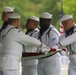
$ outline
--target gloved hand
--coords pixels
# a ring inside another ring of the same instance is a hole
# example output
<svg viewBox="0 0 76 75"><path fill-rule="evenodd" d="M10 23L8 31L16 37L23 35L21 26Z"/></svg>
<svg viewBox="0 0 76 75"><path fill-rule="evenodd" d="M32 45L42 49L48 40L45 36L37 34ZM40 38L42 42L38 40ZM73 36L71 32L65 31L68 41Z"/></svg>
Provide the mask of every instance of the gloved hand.
<svg viewBox="0 0 76 75"><path fill-rule="evenodd" d="M61 49L60 53L62 56L66 55L67 48L62 48L62 51Z"/></svg>
<svg viewBox="0 0 76 75"><path fill-rule="evenodd" d="M39 53L43 53L47 54L50 50L50 48L43 44L38 48L37 52Z"/></svg>

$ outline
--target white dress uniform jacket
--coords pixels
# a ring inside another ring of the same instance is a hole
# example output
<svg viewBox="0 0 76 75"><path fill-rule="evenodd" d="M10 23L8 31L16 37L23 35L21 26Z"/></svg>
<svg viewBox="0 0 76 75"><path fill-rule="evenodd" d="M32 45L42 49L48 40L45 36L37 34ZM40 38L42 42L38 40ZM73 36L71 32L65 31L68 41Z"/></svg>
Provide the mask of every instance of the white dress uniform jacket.
<svg viewBox="0 0 76 75"><path fill-rule="evenodd" d="M1 51L0 49L0 70L4 70L17 69L19 70L19 64L22 56L23 44L26 45L28 44L33 46L34 45L37 47L41 44L40 41L37 40L31 37L29 37L29 36L24 34L23 32L11 25L9 25L5 28L7 29L5 29L1 32L2 44L3 46Z"/></svg>
<svg viewBox="0 0 76 75"><path fill-rule="evenodd" d="M28 60L22 59L22 75L37 75L37 69L38 59L30 60ZM35 46L25 46L24 48L26 49L22 52L28 52L29 51L33 52L33 50L37 50L37 47ZM27 35L31 36L31 37L36 33L39 31L38 28L35 29L27 33Z"/></svg>
<svg viewBox="0 0 76 75"><path fill-rule="evenodd" d="M38 63L38 61L36 60L27 60L29 61L24 61L24 64L27 65L37 65ZM34 49L37 50L37 47L33 46L25 46L25 50L22 52L29 52L30 50L32 53ZM36 28L35 30L34 28L34 30L27 33L27 35L31 36L31 37L36 33L40 31Z"/></svg>
<svg viewBox="0 0 76 75"><path fill-rule="evenodd" d="M60 63L61 59L60 61L61 57L62 56L58 53L57 53L54 55L46 58L40 59L39 58L38 69L38 74L41 75L60 75L61 65L61 61ZM43 43L47 46L51 48L54 47L52 48L57 48L57 46L53 46L58 43L60 34L59 33L51 24L50 26L44 33L41 37L42 38L40 38L42 43ZM39 33L38 33L33 36L36 38L38 38L39 37Z"/></svg>

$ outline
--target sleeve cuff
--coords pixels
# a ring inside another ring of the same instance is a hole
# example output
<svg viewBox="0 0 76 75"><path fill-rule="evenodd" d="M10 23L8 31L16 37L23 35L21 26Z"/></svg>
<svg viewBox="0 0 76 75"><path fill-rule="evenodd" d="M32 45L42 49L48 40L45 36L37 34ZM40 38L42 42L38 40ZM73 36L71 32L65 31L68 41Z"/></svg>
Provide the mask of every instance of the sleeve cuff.
<svg viewBox="0 0 76 75"><path fill-rule="evenodd" d="M58 46L61 47L62 47L61 43L59 41Z"/></svg>

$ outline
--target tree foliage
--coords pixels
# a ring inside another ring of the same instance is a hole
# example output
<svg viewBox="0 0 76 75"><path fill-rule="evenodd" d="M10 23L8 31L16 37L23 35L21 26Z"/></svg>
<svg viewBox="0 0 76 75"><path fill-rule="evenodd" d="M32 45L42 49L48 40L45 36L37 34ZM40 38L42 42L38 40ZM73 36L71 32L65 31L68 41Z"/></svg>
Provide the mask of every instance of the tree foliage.
<svg viewBox="0 0 76 75"><path fill-rule="evenodd" d="M58 28L59 26L59 22L58 21L60 17L60 0L0 0L0 15L2 11L2 8L6 6L9 6L14 7L16 12L17 12L22 16L21 21L21 28L24 28L25 26L26 21L28 17L29 16L34 15L39 17L41 13L45 12L49 12L49 13L53 14L52 24ZM63 2L63 13L66 14L73 14L74 16L74 20L76 20L76 16L75 18L76 15L75 12L76 14L75 6L76 8L75 0L67 1L69 0L62 0ZM0 16L0 24L2 24L1 17L1 15Z"/></svg>
<svg viewBox="0 0 76 75"><path fill-rule="evenodd" d="M76 14L76 1L74 0L72 0L68 1L64 0L63 5L64 3L63 9L65 14L72 14L74 16L74 20L76 20L76 16L75 18Z"/></svg>
<svg viewBox="0 0 76 75"><path fill-rule="evenodd" d="M22 17L21 20L21 27L24 28L25 26L26 21L28 17L29 16L34 15L38 16L38 14L40 7L39 3L33 2L31 1L33 0L22 0L24 1L20 0L12 0L14 1L6 0L1 0L0 5L0 13L1 15L1 11L3 7L8 6L14 7L16 12L18 12L21 16ZM2 22L1 20L1 22L0 25ZM1 18L1 17L0 16L0 18Z"/></svg>

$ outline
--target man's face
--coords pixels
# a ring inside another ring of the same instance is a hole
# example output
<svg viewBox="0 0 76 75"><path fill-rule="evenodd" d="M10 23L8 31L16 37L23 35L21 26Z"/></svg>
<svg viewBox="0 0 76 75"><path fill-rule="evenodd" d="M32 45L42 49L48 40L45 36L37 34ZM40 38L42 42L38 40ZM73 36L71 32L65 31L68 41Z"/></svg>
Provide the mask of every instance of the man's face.
<svg viewBox="0 0 76 75"><path fill-rule="evenodd" d="M51 19L48 19L40 18L40 22L39 23L40 27L45 27L46 25L46 27L50 25L51 21Z"/></svg>
<svg viewBox="0 0 76 75"><path fill-rule="evenodd" d="M6 12L2 12L2 20L4 21L8 21L8 13Z"/></svg>
<svg viewBox="0 0 76 75"><path fill-rule="evenodd" d="M34 20L28 19L26 23L26 29L30 30L36 28L36 25Z"/></svg>
<svg viewBox="0 0 76 75"><path fill-rule="evenodd" d="M63 27L64 25L64 30L69 30L74 24L74 23L72 19L69 19L62 22Z"/></svg>

